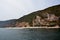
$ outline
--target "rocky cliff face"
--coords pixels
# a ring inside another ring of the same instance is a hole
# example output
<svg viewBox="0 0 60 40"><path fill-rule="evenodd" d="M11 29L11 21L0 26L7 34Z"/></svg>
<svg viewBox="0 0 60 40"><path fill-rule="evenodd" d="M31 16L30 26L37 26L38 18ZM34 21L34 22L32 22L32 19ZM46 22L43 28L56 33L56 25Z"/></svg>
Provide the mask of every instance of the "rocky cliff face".
<svg viewBox="0 0 60 40"><path fill-rule="evenodd" d="M17 19L13 22L8 25L9 24L5 25L5 26L9 27L7 26L11 27L10 26L14 27L12 26L17 27L32 27L30 26L34 27L38 27L36 26L40 27L45 26L49 27L60 26L60 5L55 5L57 6L54 6L47 8L43 10L36 11L22 17L18 19Z"/></svg>
<svg viewBox="0 0 60 40"><path fill-rule="evenodd" d="M38 27L42 26L46 26L49 27L50 25L50 27L58 25L59 27L60 23L59 24L60 20L60 5L55 5L57 6L54 6L47 8L43 10L38 10L40 11L33 12L18 19L16 22L19 22L15 24L17 24L20 26L26 26L27 28L28 24L30 26L40 26ZM17 26L18 25L16 25L16 26Z"/></svg>
<svg viewBox="0 0 60 40"><path fill-rule="evenodd" d="M52 26L50 27L54 26L59 25L59 17L58 17L53 14L47 14L47 17L46 18L42 18L41 16L36 15L35 18L32 19L30 24L30 22L23 21L21 22L17 21L16 24L16 26L22 27L23 25L23 27L34 26L32 27L36 26L40 26L38 27L43 26Z"/></svg>

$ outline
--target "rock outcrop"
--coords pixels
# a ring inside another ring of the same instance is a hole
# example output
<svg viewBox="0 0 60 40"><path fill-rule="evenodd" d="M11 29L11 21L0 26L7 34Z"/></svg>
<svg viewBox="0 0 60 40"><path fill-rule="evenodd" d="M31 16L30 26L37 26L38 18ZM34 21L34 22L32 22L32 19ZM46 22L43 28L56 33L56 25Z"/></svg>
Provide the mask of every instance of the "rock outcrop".
<svg viewBox="0 0 60 40"><path fill-rule="evenodd" d="M23 26L23 23L24 25L24 27L27 22L29 26L36 27L37 26L42 27L43 26L52 27L57 25L60 26L60 22L59 24L60 20L60 5L55 5L57 6L54 6L47 8L43 10L38 10L40 11L33 12L18 19L17 22L21 23L19 24ZM24 23L25 22L25 25Z"/></svg>
<svg viewBox="0 0 60 40"><path fill-rule="evenodd" d="M15 20L14 22L14 20L10 23L8 25L8 22L5 26L4 24L5 28L7 26L8 27L12 26L10 27L41 27L45 26L50 27L60 27L60 5L56 5L56 6L49 7L43 10L36 11L31 13L27 15L24 15L24 16L20 18Z"/></svg>

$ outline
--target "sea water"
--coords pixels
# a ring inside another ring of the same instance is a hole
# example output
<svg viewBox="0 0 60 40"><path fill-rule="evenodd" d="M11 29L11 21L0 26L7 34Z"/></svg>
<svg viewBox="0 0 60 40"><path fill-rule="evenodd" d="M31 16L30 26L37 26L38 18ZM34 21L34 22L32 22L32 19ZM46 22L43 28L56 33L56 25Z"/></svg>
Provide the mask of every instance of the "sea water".
<svg viewBox="0 0 60 40"><path fill-rule="evenodd" d="M56 28L51 28L53 29L49 28L51 29L45 28L32 28L28 29L30 28L22 29L6 29L2 28L1 30L0 28L0 40L60 40L60 29Z"/></svg>

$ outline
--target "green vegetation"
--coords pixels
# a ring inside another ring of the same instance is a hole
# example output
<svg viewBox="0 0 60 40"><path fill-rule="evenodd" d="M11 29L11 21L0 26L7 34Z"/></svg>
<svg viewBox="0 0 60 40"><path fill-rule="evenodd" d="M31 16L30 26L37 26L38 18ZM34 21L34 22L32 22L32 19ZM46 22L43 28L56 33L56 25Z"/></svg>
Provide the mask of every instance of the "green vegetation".
<svg viewBox="0 0 60 40"><path fill-rule="evenodd" d="M43 10L38 10L40 11L33 12L20 18L16 21L20 21L19 22L25 21L30 23L35 17L37 15L41 16L42 18L46 17L44 15L45 13L54 14L57 16L60 16L60 5L55 5L57 6L54 6L47 8Z"/></svg>

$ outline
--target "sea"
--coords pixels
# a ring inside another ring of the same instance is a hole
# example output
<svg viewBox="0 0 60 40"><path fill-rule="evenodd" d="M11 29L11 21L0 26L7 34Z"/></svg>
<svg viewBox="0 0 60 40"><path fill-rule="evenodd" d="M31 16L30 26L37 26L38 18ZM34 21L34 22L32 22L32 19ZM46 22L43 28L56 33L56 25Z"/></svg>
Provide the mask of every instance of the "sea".
<svg viewBox="0 0 60 40"><path fill-rule="evenodd" d="M1 30L0 28L0 40L60 40L60 29L58 28L32 28L20 29L6 29L2 28Z"/></svg>

